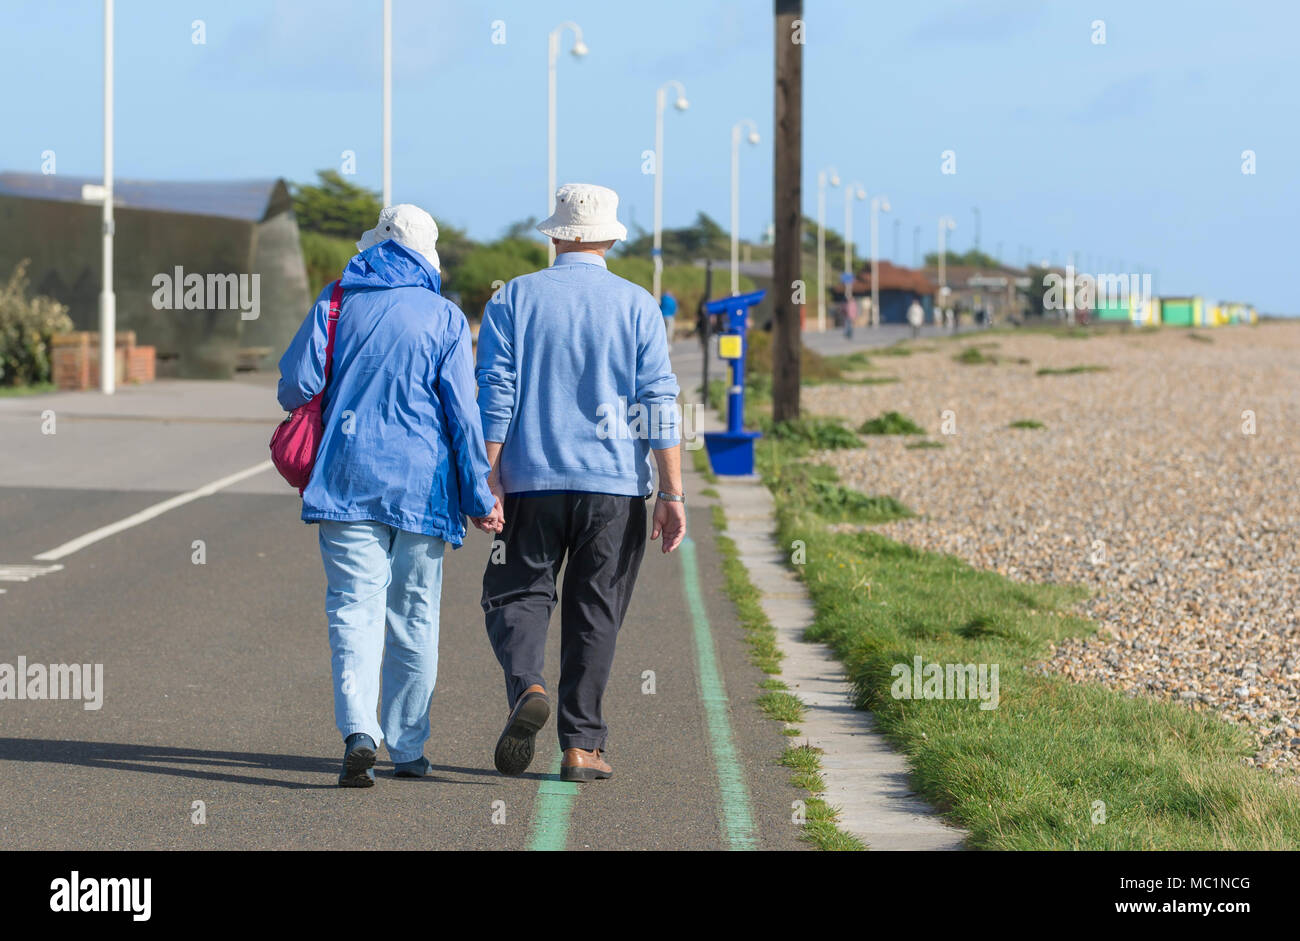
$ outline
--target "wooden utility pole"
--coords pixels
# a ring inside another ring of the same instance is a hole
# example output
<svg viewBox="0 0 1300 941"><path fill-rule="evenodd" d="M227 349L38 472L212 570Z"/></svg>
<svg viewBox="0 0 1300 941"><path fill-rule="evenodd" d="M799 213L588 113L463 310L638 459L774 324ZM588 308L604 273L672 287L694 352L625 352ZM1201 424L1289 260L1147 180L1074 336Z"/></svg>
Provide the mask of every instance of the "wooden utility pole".
<svg viewBox="0 0 1300 941"><path fill-rule="evenodd" d="M800 413L801 349L800 301L804 300L806 289L796 292L795 282L802 280L801 257L803 235L801 188L802 146L802 57L804 39L803 0L775 0L774 180L773 325L773 420L778 421L797 419Z"/></svg>

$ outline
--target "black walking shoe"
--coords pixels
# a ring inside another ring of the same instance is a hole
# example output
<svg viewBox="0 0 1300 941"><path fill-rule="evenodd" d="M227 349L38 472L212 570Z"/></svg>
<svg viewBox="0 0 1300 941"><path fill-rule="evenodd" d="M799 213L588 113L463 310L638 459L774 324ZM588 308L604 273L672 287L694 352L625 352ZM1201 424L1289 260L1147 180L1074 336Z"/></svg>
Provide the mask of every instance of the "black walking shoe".
<svg viewBox="0 0 1300 941"><path fill-rule="evenodd" d="M520 697L511 712L505 727L495 747L494 762L496 768L502 775L513 776L521 775L528 767L534 757L534 743L537 732L546 724L550 714L549 701L540 687L533 686Z"/></svg>
<svg viewBox="0 0 1300 941"><path fill-rule="evenodd" d="M342 770L338 781L339 787L366 788L373 786L375 780L373 769L376 756L377 746L373 739L365 733L354 733L345 738L345 751Z"/></svg>

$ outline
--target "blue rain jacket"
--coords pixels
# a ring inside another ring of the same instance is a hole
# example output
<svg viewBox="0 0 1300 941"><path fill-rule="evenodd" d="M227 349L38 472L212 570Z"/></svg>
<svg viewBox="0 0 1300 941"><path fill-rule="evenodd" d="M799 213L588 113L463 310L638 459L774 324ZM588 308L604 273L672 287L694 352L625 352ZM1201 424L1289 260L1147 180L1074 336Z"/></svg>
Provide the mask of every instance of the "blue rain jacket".
<svg viewBox="0 0 1300 941"><path fill-rule="evenodd" d="M323 402L323 435L311 477L303 495L302 520L374 521L461 545L466 530L464 516L485 517L496 502L487 484L489 470L478 411L470 329L462 311L440 295L440 275L421 254L388 239L353 257L342 275L344 296L337 326L331 378ZM326 286L280 361L279 404L288 411L309 402L324 386L330 284Z"/></svg>

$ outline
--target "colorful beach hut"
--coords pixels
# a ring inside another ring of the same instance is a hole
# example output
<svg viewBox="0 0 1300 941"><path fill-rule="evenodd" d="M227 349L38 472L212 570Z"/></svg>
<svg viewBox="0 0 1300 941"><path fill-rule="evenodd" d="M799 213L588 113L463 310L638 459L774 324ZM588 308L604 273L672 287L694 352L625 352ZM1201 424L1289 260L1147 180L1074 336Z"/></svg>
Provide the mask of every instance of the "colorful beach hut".
<svg viewBox="0 0 1300 941"><path fill-rule="evenodd" d="M1183 297L1163 297L1159 299L1159 309L1160 323L1173 326L1212 326L1203 297L1197 296L1185 296Z"/></svg>

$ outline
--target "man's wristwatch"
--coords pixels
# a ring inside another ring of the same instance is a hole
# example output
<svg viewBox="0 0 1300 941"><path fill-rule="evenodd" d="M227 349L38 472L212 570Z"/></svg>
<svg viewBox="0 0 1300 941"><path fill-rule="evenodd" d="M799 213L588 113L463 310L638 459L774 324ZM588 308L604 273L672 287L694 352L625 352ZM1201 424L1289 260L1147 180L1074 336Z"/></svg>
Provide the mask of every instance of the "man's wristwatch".
<svg viewBox="0 0 1300 941"><path fill-rule="evenodd" d="M661 490L657 492L657 499L671 502L686 503L686 498L684 494L672 494Z"/></svg>

